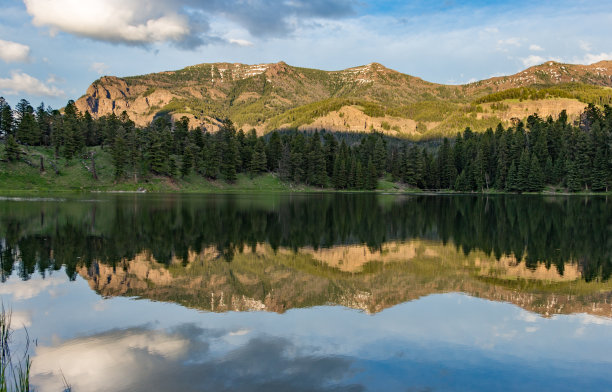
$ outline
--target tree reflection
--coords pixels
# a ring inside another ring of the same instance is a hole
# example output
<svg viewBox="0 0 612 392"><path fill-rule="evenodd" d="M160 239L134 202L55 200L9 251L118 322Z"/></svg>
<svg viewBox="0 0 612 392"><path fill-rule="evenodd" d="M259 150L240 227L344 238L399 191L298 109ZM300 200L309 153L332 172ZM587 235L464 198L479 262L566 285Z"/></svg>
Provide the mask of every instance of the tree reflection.
<svg viewBox="0 0 612 392"><path fill-rule="evenodd" d="M17 268L18 275L25 280L38 271L42 274L64 267L71 279L75 279L79 267L98 262L113 266L146 250L159 262L168 264L174 259L187 260L190 251L198 252L215 246L223 261L231 262L237 252L266 242L272 249L287 248L297 251L305 247L316 249L349 244L365 244L374 252L390 241L422 239L452 243L466 255L476 249L498 258L512 254L532 269L543 263L563 273L565 262L578 262L585 280L608 280L612 271L612 242L610 238L612 209L607 198L516 196L386 196L371 194L317 194L256 197L252 200L236 195L215 196L111 197L88 203L80 201L57 203L4 201L0 203L0 267L3 281Z"/></svg>

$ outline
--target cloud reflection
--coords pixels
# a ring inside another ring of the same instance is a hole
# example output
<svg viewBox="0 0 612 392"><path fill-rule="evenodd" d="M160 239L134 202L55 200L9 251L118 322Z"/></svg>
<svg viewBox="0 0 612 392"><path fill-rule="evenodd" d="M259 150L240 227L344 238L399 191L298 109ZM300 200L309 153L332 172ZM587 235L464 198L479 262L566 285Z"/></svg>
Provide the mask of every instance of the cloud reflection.
<svg viewBox="0 0 612 392"><path fill-rule="evenodd" d="M286 339L263 336L254 337L238 348L219 339L233 332L206 330L188 323L169 330L154 330L147 328L134 328L114 331L68 340L52 346L39 346L33 359L32 380L40 392L63 390L62 373L74 390L84 391L121 390L138 391L165 390L198 391L205 385L206 390L223 391L360 391L364 389L361 385L338 385L353 374L351 367L352 360L337 356L320 357L304 351ZM211 342L215 342L215 350L211 350Z"/></svg>

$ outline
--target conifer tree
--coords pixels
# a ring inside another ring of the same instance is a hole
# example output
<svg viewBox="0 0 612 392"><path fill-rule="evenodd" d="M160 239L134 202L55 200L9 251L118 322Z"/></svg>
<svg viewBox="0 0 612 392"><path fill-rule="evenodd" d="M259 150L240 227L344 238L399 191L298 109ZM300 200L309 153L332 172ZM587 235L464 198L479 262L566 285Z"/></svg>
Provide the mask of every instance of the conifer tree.
<svg viewBox="0 0 612 392"><path fill-rule="evenodd" d="M539 160L536 154L533 154L531 160L530 166L529 173L528 187L530 191L535 192L540 192L544 187L544 175L542 170L540 164Z"/></svg>
<svg viewBox="0 0 612 392"><path fill-rule="evenodd" d="M182 156L181 163L181 169L180 167L181 177L183 178L189 175L193 166L194 156L195 145L191 144L192 143L187 143L184 148L184 152Z"/></svg>
<svg viewBox="0 0 612 392"><path fill-rule="evenodd" d="M277 130L271 133L266 149L267 166L268 170L273 171L277 171L282 152L282 144L280 136Z"/></svg>
<svg viewBox="0 0 612 392"><path fill-rule="evenodd" d="M253 175L257 175L262 173L266 171L267 167L267 160L264 143L262 139L258 139L255 145L250 164L249 172Z"/></svg>
<svg viewBox="0 0 612 392"><path fill-rule="evenodd" d="M13 112L9 104L5 102L0 106L0 133L6 136L14 134L13 129L13 125L14 121Z"/></svg>
<svg viewBox="0 0 612 392"><path fill-rule="evenodd" d="M510 192L514 192L518 190L518 181L517 176L518 178L516 165L514 160L513 160L508 171L506 182L505 190Z"/></svg>
<svg viewBox="0 0 612 392"><path fill-rule="evenodd" d="M113 163L115 171L114 175L116 180L121 179L125 174L126 165L128 156L128 153L123 128L115 135L115 140L112 147L112 153Z"/></svg>
<svg viewBox="0 0 612 392"><path fill-rule="evenodd" d="M516 184L516 190L520 192L529 191L529 171L531 163L530 156L528 151L525 147L521 153L520 158L519 165L517 169Z"/></svg>
<svg viewBox="0 0 612 392"><path fill-rule="evenodd" d="M8 161L13 162L19 160L20 156L20 148L13 135L9 134L6 139L5 146L5 156Z"/></svg>
<svg viewBox="0 0 612 392"><path fill-rule="evenodd" d="M374 164L372 159L368 159L367 172L367 178L366 189L370 190L374 190L377 188L378 182L378 172L375 164Z"/></svg>

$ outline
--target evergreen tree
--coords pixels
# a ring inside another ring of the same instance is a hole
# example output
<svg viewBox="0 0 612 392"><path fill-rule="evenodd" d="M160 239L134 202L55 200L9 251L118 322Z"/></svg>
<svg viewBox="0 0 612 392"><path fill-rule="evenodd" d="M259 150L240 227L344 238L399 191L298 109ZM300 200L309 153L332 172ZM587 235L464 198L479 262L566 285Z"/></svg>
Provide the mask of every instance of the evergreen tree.
<svg viewBox="0 0 612 392"><path fill-rule="evenodd" d="M13 112L9 104L4 102L0 109L0 133L5 136L14 134L13 129L13 125L14 121Z"/></svg>
<svg viewBox="0 0 612 392"><path fill-rule="evenodd" d="M517 170L516 165L514 160L513 160L508 171L506 182L505 190L511 192L515 192L515 191L519 190L518 179Z"/></svg>
<svg viewBox="0 0 612 392"><path fill-rule="evenodd" d="M191 144L192 143L187 143L184 148L182 157L181 162L181 166L180 171L182 179L183 178L189 175L193 166L194 156L194 150L196 149L195 145Z"/></svg>
<svg viewBox="0 0 612 392"><path fill-rule="evenodd" d="M240 159L238 146L235 129L231 120L226 119L223 124L223 128L219 131L220 137L220 147L221 155L220 172L224 179L229 182L235 181L237 177L237 168L240 164Z"/></svg>
<svg viewBox="0 0 612 392"><path fill-rule="evenodd" d="M541 169L540 163L538 158L536 154L533 154L531 160L530 168L529 173L528 187L530 191L535 192L539 192L543 190L544 186L544 175Z"/></svg>
<svg viewBox="0 0 612 392"><path fill-rule="evenodd" d="M273 171L277 171L282 152L282 144L280 136L277 130L271 133L266 149L267 166L268 170Z"/></svg>
<svg viewBox="0 0 612 392"><path fill-rule="evenodd" d="M521 154L519 164L517 171L516 182L516 190L519 192L529 191L529 171L531 164L530 156L528 150L524 149Z"/></svg>
<svg viewBox="0 0 612 392"><path fill-rule="evenodd" d="M267 168L267 160L264 143L262 139L258 139L255 145L250 164L249 170L252 175L256 175L265 172Z"/></svg>
<svg viewBox="0 0 612 392"><path fill-rule="evenodd" d="M80 152L84 146L83 133L80 128L79 113L73 100L70 100L64 110L62 139L64 151L63 149L64 156L68 159L70 159ZM116 134L116 131L113 135L113 141Z"/></svg>
<svg viewBox="0 0 612 392"><path fill-rule="evenodd" d="M376 140L374 147L373 155L372 160L373 158L373 164L375 165L378 177L382 176L386 165L386 155L387 155L385 143L383 138L379 135Z"/></svg>
<svg viewBox="0 0 612 392"><path fill-rule="evenodd" d="M281 157L280 157L278 170L280 179L284 181L290 181L292 177L291 170L291 152L290 147L288 143L283 143L282 148Z"/></svg>
<svg viewBox="0 0 612 392"><path fill-rule="evenodd" d="M369 159L366 171L367 171L367 178L366 189L370 190L374 190L377 188L378 182L378 173L376 165L374 164L372 159Z"/></svg>
<svg viewBox="0 0 612 392"><path fill-rule="evenodd" d="M219 152L216 141L209 133L204 134L204 144L202 150L203 171L205 176L212 179L216 179L218 177L220 168L220 157Z"/></svg>
<svg viewBox="0 0 612 392"><path fill-rule="evenodd" d="M19 160L20 156L20 149L13 135L9 134L6 139L5 150L5 155L7 160L11 162L13 162Z"/></svg>
<svg viewBox="0 0 612 392"><path fill-rule="evenodd" d="M116 134L114 142L112 148L112 156L113 164L115 168L115 179L117 180L122 178L125 174L126 165L128 157L127 147L124 134L124 130L122 129Z"/></svg>

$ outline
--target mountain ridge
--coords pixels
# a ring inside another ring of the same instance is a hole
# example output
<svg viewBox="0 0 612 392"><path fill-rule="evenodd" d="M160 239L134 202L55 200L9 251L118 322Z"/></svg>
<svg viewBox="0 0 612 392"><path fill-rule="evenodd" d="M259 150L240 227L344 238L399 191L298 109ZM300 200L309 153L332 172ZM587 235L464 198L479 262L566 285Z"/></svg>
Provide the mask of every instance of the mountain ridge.
<svg viewBox="0 0 612 392"><path fill-rule="evenodd" d="M201 126L214 132L222 118L229 117L240 127L247 129L254 128L261 134L274 129L290 128L365 131L376 129L401 136L417 136L437 130L442 133L473 124L476 129L524 115L516 110L514 103L505 111L499 106L473 104L492 94L513 89L562 87L565 93L553 98L574 100L561 104L575 118L589 102L573 96L580 90L588 89L603 102L612 99L612 61L603 61L589 65L565 64L551 61L531 67L513 75L495 77L461 85L447 85L429 82L415 76L404 74L376 62L343 70L329 71L291 66L281 61L276 63L250 65L238 63L205 63L189 66L179 70L125 77L105 76L93 82L82 97L76 101L77 108L98 117L113 113L119 116L124 110L137 125L146 126L158 116L168 115L175 119L187 116L192 127ZM544 116L558 113L545 106L534 104L526 107L527 114L538 113ZM428 116L422 114L427 111L436 112ZM552 105L556 111L560 105Z"/></svg>

